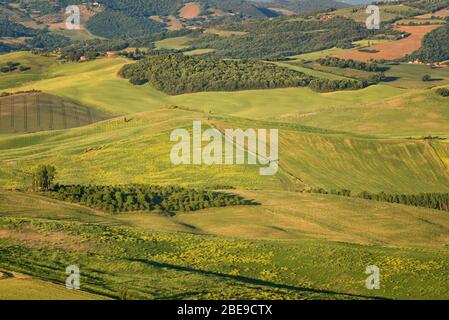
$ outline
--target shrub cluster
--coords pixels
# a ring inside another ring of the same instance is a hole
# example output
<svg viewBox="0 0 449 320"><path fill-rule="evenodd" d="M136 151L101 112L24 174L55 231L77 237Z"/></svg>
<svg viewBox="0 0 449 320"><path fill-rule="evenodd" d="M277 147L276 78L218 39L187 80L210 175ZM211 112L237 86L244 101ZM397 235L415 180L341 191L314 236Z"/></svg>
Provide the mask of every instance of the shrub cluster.
<svg viewBox="0 0 449 320"><path fill-rule="evenodd" d="M444 97L449 97L449 88L440 88L436 90L436 93L441 96Z"/></svg>

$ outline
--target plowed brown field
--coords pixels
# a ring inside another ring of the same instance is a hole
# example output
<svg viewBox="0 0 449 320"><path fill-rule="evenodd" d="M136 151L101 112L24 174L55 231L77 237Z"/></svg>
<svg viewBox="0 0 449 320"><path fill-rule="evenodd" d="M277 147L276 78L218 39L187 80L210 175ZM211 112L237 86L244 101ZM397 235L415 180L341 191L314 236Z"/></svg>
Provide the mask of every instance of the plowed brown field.
<svg viewBox="0 0 449 320"><path fill-rule="evenodd" d="M435 29L441 27L437 25L430 25L428 26L404 26L396 27L397 30L410 33L411 35L403 39L385 43L381 43L373 45L368 48L369 50L378 51L373 53L367 52L362 52L358 49L354 49L338 53L337 56L347 59L351 59L363 61L367 61L371 59L380 59L393 60L401 58L408 54L410 54L417 50L421 47L422 40L425 35Z"/></svg>
<svg viewBox="0 0 449 320"><path fill-rule="evenodd" d="M199 4L195 3L187 3L180 11L179 13L180 17L187 19L192 19L196 18L200 15L201 11L201 7Z"/></svg>

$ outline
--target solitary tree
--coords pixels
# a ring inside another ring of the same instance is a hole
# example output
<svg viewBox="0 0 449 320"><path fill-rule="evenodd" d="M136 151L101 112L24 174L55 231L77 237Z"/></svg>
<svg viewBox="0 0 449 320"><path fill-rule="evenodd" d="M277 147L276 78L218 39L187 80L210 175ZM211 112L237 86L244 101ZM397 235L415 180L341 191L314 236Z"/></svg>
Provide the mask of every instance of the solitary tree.
<svg viewBox="0 0 449 320"><path fill-rule="evenodd" d="M425 74L422 78L422 81L426 82L431 81L432 78L431 77L429 74Z"/></svg>
<svg viewBox="0 0 449 320"><path fill-rule="evenodd" d="M56 169L54 166L46 165L40 165L40 166L36 168L35 172L33 174L33 189L36 191L47 191L52 187L56 174Z"/></svg>

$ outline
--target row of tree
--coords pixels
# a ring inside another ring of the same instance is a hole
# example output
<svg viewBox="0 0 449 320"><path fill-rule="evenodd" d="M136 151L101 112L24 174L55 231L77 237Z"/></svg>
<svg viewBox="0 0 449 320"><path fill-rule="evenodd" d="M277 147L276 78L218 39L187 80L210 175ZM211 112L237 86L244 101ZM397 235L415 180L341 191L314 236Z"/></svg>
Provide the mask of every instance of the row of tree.
<svg viewBox="0 0 449 320"><path fill-rule="evenodd" d="M309 88L317 92L331 92L343 90L357 90L362 89L370 85L369 81L363 80L341 79L313 79L309 84Z"/></svg>
<svg viewBox="0 0 449 320"><path fill-rule="evenodd" d="M411 206L428 208L445 211L449 211L449 193L431 193L409 194L397 194L381 192L379 193L375 193L364 191L355 195L349 190L345 189L328 191L322 188L314 188L308 191L312 193L329 194L351 197L351 196L364 199L384 202L401 204Z"/></svg>
<svg viewBox="0 0 449 320"><path fill-rule="evenodd" d="M166 212L172 212L181 211L186 212L199 210L207 208L246 205L254 205L256 204L237 195L207 190L188 189L174 186L92 186L70 185L63 185L55 184L46 194L51 197L59 200L79 203L93 208L102 210L113 213L120 212L130 212L160 210Z"/></svg>

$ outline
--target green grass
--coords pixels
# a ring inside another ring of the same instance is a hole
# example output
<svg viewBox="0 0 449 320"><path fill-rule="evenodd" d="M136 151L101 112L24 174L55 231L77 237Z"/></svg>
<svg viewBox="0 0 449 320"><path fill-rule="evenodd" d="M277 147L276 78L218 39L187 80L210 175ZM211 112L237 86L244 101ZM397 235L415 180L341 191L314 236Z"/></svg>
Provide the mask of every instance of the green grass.
<svg viewBox="0 0 449 320"><path fill-rule="evenodd" d="M384 73L388 80L383 83L394 87L407 89L411 90L416 89L428 89L437 86L449 85L449 68L431 68L430 66L402 63L398 64L383 65L389 69ZM308 62L298 66L298 70L310 68L309 74L314 75L313 72L316 72L316 76L325 78L325 74L331 75L326 78L345 78L366 79L376 73L348 68L343 68L324 66L314 62ZM431 75L432 81L426 82L422 81L422 77L426 74Z"/></svg>
<svg viewBox="0 0 449 320"><path fill-rule="evenodd" d="M193 50L184 52L185 55L190 56L198 55L202 55L213 52L216 50L214 49L195 49L197 50Z"/></svg>
<svg viewBox="0 0 449 320"><path fill-rule="evenodd" d="M297 55L289 57L290 59L297 60L306 60L313 61L319 58L327 56L331 56L341 52L345 50L344 49L336 48L330 48L332 49L328 49L314 52Z"/></svg>
<svg viewBox="0 0 449 320"><path fill-rule="evenodd" d="M323 187L328 190L345 188L357 192L363 191L416 193L423 192L449 192L449 172L443 164L439 155L424 141L404 139L384 139L356 136L349 134L340 134L312 131L299 127L280 126L280 146L279 150L281 167L283 171L300 180L307 186L314 187ZM220 128L235 127L266 127L277 128L280 124L274 123L258 123L253 120L242 121L234 120L229 122L225 119L214 124ZM421 181L417 185L414 181Z"/></svg>
<svg viewBox="0 0 449 320"><path fill-rule="evenodd" d="M292 63L275 62L276 65L288 68L293 70L298 71L311 76L319 78L335 80L348 79L347 77L333 74L328 72L324 72L314 69L305 67L301 65Z"/></svg>
<svg viewBox="0 0 449 320"><path fill-rule="evenodd" d="M0 279L0 300L92 300L105 299L100 296L83 292L84 291L68 290L62 285L31 278L32 277L20 277L22 278Z"/></svg>
<svg viewBox="0 0 449 320"><path fill-rule="evenodd" d="M316 108L314 112L307 111L289 115L285 118L305 125L322 127L337 130L348 131L366 134L374 134L379 136L392 137L411 137L436 136L449 137L449 128L447 125L449 118L449 109L447 106L447 98L440 97L433 91L416 91L414 92L410 90L410 93L395 97L387 98L381 102L376 102L362 103L357 107L352 106L342 107L330 107L324 106L321 110ZM329 93L329 98L333 95Z"/></svg>
<svg viewBox="0 0 449 320"><path fill-rule="evenodd" d="M183 37L179 37L164 39L165 40L156 41L155 44L156 48L163 49L182 50L190 47L189 43L192 41L192 38L187 36L181 36Z"/></svg>
<svg viewBox="0 0 449 320"><path fill-rule="evenodd" d="M268 227L290 230L297 228L302 237L288 240L255 240L248 230L254 222L255 212L237 212L233 214L224 210L199 212L189 217L181 214L176 220L195 223L216 233L235 234L240 237L231 237L179 232L158 232L130 225L135 215L108 216L113 222L87 223L84 216L74 216L72 221L58 217L35 218L35 211L15 205L13 212L0 201L0 211L8 211L0 219L0 230L10 238L0 237L0 269L13 270L58 283L64 283L66 267L76 261L80 267L82 288L99 295L117 298L126 290L130 299L363 299L372 297L417 299L448 298L446 284L448 280L449 253L446 246L441 245L447 237L447 216L437 212L388 204L380 204L381 208L365 200L340 198L328 196L269 193L250 193L267 203L260 211ZM366 267L373 264L381 268L381 290L372 291L365 289ZM28 195L4 192L1 196L11 202L19 201ZM379 245L353 244L363 239ZM312 202L322 203L318 216ZM72 205L65 204L58 210L63 212ZM59 205L48 199L50 209ZM352 200L360 212L352 212ZM323 237L319 234L325 229L329 233ZM406 246L398 249L394 244L402 244ZM296 205L304 205L304 209L297 209ZM144 221L149 225L154 217ZM124 225L114 225L120 219ZM396 212L393 218L388 210ZM225 216L234 216L235 222ZM333 237L337 242L325 240Z"/></svg>
<svg viewBox="0 0 449 320"><path fill-rule="evenodd" d="M393 65L389 66L390 70L385 73L387 77L392 77L393 81L389 82L389 84L394 86L399 87L410 89L423 89L430 88L436 86L440 86L449 85L449 68L431 68L430 66L422 65L408 64L402 63L398 65ZM431 76L433 80L429 82L422 81L422 77L426 74Z"/></svg>
<svg viewBox="0 0 449 320"><path fill-rule="evenodd" d="M169 217L155 213L143 213L111 215L77 205L56 201L34 194L0 191L0 270L29 275L25 283L18 279L0 280L0 299L60 299L119 298L125 291L130 299L361 299L377 297L396 299L449 299L447 288L449 261L449 215L445 212L352 198L286 191L303 187L346 188L356 191L419 193L424 192L449 192L449 143L395 137L448 136L449 110L445 99L413 83L420 71L407 65L393 66L409 90L381 84L361 90L320 94L305 88L200 93L168 96L147 86L133 86L116 74L128 60L122 58L102 59L93 62L57 64L54 59L16 53L12 56L0 56L5 61L21 59L36 63L34 83L22 75L11 75L4 87L9 91L40 89L79 104L123 116L83 127L29 134L4 134L0 136L0 185L4 188L29 188L32 170L42 163L56 165L58 182L70 184L166 184L188 186L232 185L239 189L230 191L260 202L260 206L211 209ZM257 166L173 166L170 161L170 132L177 128L191 128L192 120L202 120L205 128L280 128L280 171L275 177L261 177ZM66 277L65 268L75 262L81 267L82 289L93 294L66 292L62 285ZM364 289L366 267L373 264L381 267L381 291ZM165 105L177 105L188 109L159 109ZM337 76L311 70L329 77ZM433 70L438 77L443 70Z"/></svg>
<svg viewBox="0 0 449 320"><path fill-rule="evenodd" d="M283 117L288 117L290 114L298 112L313 112L324 107L353 106L371 102L380 101L387 98L401 95L406 90L403 90L381 85L382 86L374 86L361 90L355 91L337 92L330 94L323 94L317 93L307 88L293 88L266 90L256 90L232 92L209 92L179 95L170 98L171 103L207 112L211 111L218 114L224 114L259 119L271 119Z"/></svg>
<svg viewBox="0 0 449 320"><path fill-rule="evenodd" d="M31 69L25 72L16 71L6 74L0 73L0 90L19 86L29 82L45 79L48 71L52 66L57 65L57 63L54 58L43 57L24 52L16 52L8 54L0 55L0 65L2 65L9 61L18 62L27 67L31 67Z"/></svg>
<svg viewBox="0 0 449 320"><path fill-rule="evenodd" d="M91 33L86 29L78 30L71 30L62 29L58 30L55 30L51 32L55 34L62 35L69 38L73 41L82 41L96 39L101 39L101 37L96 36Z"/></svg>

